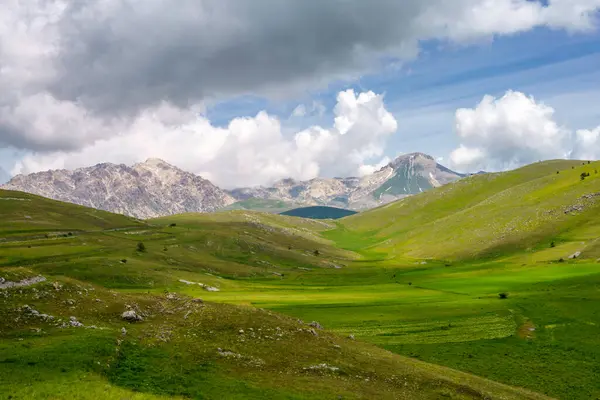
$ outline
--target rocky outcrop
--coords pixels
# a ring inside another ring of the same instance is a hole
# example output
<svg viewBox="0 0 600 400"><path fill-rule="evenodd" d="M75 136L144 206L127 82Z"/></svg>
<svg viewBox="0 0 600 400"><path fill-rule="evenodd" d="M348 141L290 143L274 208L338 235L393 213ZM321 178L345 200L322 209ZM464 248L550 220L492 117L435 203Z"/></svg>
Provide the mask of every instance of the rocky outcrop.
<svg viewBox="0 0 600 400"><path fill-rule="evenodd" d="M127 215L142 219L187 212L208 212L217 210L235 202L231 196L203 178L175 167L159 159L150 159L130 167L122 164L118 165L107 163L72 171L66 170L57 170L17 176L1 188L5 189L23 191L54 199Z"/></svg>

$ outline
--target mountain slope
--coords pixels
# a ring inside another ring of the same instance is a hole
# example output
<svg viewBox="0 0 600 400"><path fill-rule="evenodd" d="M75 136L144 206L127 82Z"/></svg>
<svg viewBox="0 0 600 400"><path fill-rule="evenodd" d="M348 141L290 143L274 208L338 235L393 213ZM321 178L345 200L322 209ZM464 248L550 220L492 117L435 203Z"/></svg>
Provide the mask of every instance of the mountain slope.
<svg viewBox="0 0 600 400"><path fill-rule="evenodd" d="M26 176L18 175L1 188L28 192L50 198L141 218L149 218L177 213L214 211L235 202L233 198L207 180L188 172L183 171L161 160L149 158L146 162L137 164L132 167L107 163L72 171L64 170L49 171L32 174Z"/></svg>
<svg viewBox="0 0 600 400"><path fill-rule="evenodd" d="M399 157L375 173L359 178L317 178L307 181L297 181L290 179L280 181L271 187L243 188L230 191L231 196L239 200L245 200L251 198L281 200L287 202L294 202L306 205L323 205L361 210L388 203L395 200L455 181L463 177L463 175L453 172L439 164L430 156L420 153L413 153Z"/></svg>
<svg viewBox="0 0 600 400"><path fill-rule="evenodd" d="M574 229L593 220L599 208L600 176L596 171L600 168L600 163L558 160L538 163L509 172L471 176L446 186L360 214L343 219L340 234L359 237L368 234L368 241L354 240L355 245L386 253L390 257L439 258L472 258L487 254L499 254L506 250L514 251L538 245L542 241L567 230ZM591 173L590 177L580 180L583 172Z"/></svg>
<svg viewBox="0 0 600 400"><path fill-rule="evenodd" d="M0 245L0 369L0 396L9 398L152 399L182 398L281 399L366 398L389 399L545 399L544 396L392 353L294 318L259 308L201 301L198 296L216 301L218 295L246 284L251 276L263 283L253 290L258 295L268 283L283 282L283 272L310 275L310 271L333 273L341 270L325 266L344 254L322 240L310 239L318 230L332 227L325 222L305 220L298 224L293 218L240 211L228 213L178 215L118 231L98 231L88 215L96 210L15 192L1 192L10 207L0 207L0 219L8 231L21 229L12 222L15 215L40 209L37 219L49 213L61 227L93 228L74 235L57 238L32 236ZM130 222L126 217L99 212L117 228ZM200 281L222 289L218 292L207 291ZM320 256L305 254L316 247L322 250ZM137 242L145 241L145 251L136 250ZM57 227L50 223L49 232Z"/></svg>
<svg viewBox="0 0 600 400"><path fill-rule="evenodd" d="M9 237L27 235L41 235L48 234L54 237L57 233L66 234L84 230L102 230L144 226L141 222L129 217L72 204L67 205L62 202L49 199L27 193L0 189L0 236L5 239Z"/></svg>

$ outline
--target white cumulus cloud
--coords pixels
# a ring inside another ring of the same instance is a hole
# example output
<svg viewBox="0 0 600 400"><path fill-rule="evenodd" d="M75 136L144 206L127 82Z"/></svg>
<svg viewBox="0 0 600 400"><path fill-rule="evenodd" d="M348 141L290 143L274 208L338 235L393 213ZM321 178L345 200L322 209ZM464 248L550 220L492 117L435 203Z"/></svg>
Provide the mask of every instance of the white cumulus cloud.
<svg viewBox="0 0 600 400"><path fill-rule="evenodd" d="M570 157L574 159L593 160L600 159L600 126L592 130L579 130L575 132L573 149Z"/></svg>
<svg viewBox="0 0 600 400"><path fill-rule="evenodd" d="M204 117L165 103L141 113L129 126L114 125L120 130L118 134L94 142L77 150L32 153L18 162L13 169L12 173L28 173L49 169L66 168L70 169L102 162L133 163L152 157L159 157L182 168L202 175L223 187L229 188L252 185L269 184L278 179L287 178L308 179L321 175L359 175L369 168L369 160L382 158L387 138L398 129L397 120L385 109L383 97L372 92L356 93L350 90L339 93L334 111L335 119L332 127L313 126L287 138L282 132L280 121L264 112L259 112L255 117L235 118L224 128L217 127Z"/></svg>
<svg viewBox="0 0 600 400"><path fill-rule="evenodd" d="M541 160L568 157L571 135L568 130L558 125L553 118L555 110L551 107L538 102L533 98L519 92L509 91L499 99L487 95L474 109L460 109L456 111L456 132L461 142L460 146L450 154L450 163L452 167L463 171L486 170L505 170Z"/></svg>

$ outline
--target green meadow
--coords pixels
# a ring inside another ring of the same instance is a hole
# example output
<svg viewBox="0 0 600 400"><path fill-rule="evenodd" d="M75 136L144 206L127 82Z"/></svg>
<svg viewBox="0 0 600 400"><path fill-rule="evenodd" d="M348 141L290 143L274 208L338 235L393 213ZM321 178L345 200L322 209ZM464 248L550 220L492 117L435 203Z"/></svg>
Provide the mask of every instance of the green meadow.
<svg viewBox="0 0 600 400"><path fill-rule="evenodd" d="M311 398L435 398L519 399L524 398L595 399L600 397L600 199L600 163L550 161L503 173L474 176L388 205L338 220L312 220L241 210L210 214L186 214L142 221L15 192L0 191L0 277L13 282L41 275L47 280L24 287L0 289L0 398ZM129 323L120 318L127 308L145 315L143 322ZM25 304L56 318L44 321L23 311ZM74 315L85 327L61 327ZM582 171L591 175L581 180Z"/></svg>

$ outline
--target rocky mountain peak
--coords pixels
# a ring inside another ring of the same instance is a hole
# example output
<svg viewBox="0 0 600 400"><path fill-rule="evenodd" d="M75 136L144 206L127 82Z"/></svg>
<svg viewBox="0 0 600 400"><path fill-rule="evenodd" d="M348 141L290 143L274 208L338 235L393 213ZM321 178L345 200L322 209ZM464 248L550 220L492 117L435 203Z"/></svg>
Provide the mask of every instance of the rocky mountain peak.
<svg viewBox="0 0 600 400"><path fill-rule="evenodd" d="M200 212L215 211L236 201L230 195L203 178L175 167L160 159L152 158L131 167L123 164L102 163L91 167L80 168L73 171L65 170L58 170L16 177L1 188L27 192L58 200L65 201L141 218L149 218L185 212Z"/></svg>

